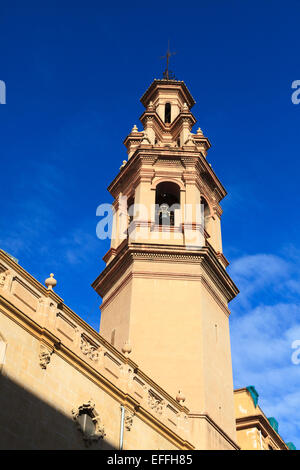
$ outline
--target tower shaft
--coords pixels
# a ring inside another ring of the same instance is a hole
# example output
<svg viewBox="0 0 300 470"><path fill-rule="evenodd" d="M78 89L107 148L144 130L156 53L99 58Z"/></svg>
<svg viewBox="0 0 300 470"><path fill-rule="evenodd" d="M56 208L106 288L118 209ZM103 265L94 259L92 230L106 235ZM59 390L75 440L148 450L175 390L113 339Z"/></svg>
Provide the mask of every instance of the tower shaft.
<svg viewBox="0 0 300 470"><path fill-rule="evenodd" d="M144 129L141 133L135 127L125 140L129 158L108 189L114 198L114 217L112 246L105 256L106 268L93 283L93 287L103 298L100 330L102 335L120 349L127 340L132 344L132 358L162 387L174 397L179 389L184 392L193 422L198 448L207 448L209 440L217 428L222 443L222 432L235 441L235 427L228 302L239 292L226 271L227 262L222 252L220 201L227 193L205 158L211 144L200 129L193 135L191 130L196 121L190 110L194 101L184 83L171 80L155 80L141 99L146 109L141 118ZM207 424L210 420L216 424L216 428ZM207 417L204 425L203 416Z"/></svg>

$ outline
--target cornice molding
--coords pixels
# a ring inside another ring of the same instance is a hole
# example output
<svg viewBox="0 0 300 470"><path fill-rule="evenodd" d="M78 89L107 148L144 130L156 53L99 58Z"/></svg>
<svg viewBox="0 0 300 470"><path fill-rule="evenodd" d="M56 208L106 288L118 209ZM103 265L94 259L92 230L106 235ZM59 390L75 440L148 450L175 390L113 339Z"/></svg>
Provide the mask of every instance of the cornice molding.
<svg viewBox="0 0 300 470"><path fill-rule="evenodd" d="M182 96L184 102L185 100L191 109L195 103L195 101L188 89L186 85L183 81L171 80L167 80L163 79L159 80L155 79L150 85L144 93L140 100L143 105L147 108L147 104L159 88L172 89L176 90L177 89Z"/></svg>
<svg viewBox="0 0 300 470"><path fill-rule="evenodd" d="M135 278L158 279L158 280L163 279L169 280L170 279L174 280L195 281L200 281L205 288L208 292L213 298L226 315L228 318L230 315L230 311L226 305L215 291L215 290L202 274L198 274L200 275L181 273L183 274L178 273L166 272L164 273L152 271L153 272L145 271L135 271L127 274L127 275L120 283L116 283L115 287L109 296L102 302L101 307L102 312L114 299L128 284L131 280Z"/></svg>
<svg viewBox="0 0 300 470"><path fill-rule="evenodd" d="M273 428L270 424L267 418L262 414L255 415L242 417L236 419L236 424L237 430L247 429L251 427L257 427L262 433L263 437L270 435L277 445L283 449L288 450L288 448L286 444L281 437Z"/></svg>
<svg viewBox="0 0 300 470"><path fill-rule="evenodd" d="M59 303L63 303L63 299L55 292L52 290L48 289L27 272L24 268L13 260L7 253L0 249L0 267L1 265L1 260L16 272L21 277L27 281L41 294L50 298L54 301Z"/></svg>
<svg viewBox="0 0 300 470"><path fill-rule="evenodd" d="M155 167L155 162L159 162L159 166L163 166L165 161L167 165L169 161L179 160L186 170L187 178L190 171L195 172L197 184L201 186L201 184L206 185L209 189L217 204L224 198L227 193L225 189L206 160L200 152L196 150L185 150L178 148L167 148L163 147L155 148L145 148L139 147L118 174L109 186L108 191L116 198L119 192L124 192L127 187L137 180L139 172L147 166ZM218 209L219 214L222 209Z"/></svg>
<svg viewBox="0 0 300 470"><path fill-rule="evenodd" d="M203 247L199 250L194 251L175 245L163 245L139 243L132 243L123 247L92 284L92 286L103 298L111 287L122 275L129 267L135 259L146 259L160 261L166 261L170 260L177 263L194 263L201 264L206 273L226 298L228 302L234 298L239 291L224 268L213 249L210 245Z"/></svg>

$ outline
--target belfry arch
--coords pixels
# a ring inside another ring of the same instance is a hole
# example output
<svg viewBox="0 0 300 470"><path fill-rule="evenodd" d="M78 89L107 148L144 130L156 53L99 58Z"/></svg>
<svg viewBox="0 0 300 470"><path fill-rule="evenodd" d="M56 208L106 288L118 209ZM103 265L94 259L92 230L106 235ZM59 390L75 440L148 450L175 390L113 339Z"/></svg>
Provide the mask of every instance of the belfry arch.
<svg viewBox="0 0 300 470"><path fill-rule="evenodd" d="M172 103L169 102L165 103L165 109L164 122L167 123L171 123L171 104Z"/></svg>
<svg viewBox="0 0 300 470"><path fill-rule="evenodd" d="M203 222L204 224L204 228L208 235L211 236L211 212L209 204L208 204L207 200L203 195L202 197L201 195L200 202L202 206L202 214L204 219Z"/></svg>
<svg viewBox="0 0 300 470"><path fill-rule="evenodd" d="M155 191L156 218L156 225L164 225L175 226L175 211L180 209L180 189L179 185L171 181L164 181L157 184Z"/></svg>

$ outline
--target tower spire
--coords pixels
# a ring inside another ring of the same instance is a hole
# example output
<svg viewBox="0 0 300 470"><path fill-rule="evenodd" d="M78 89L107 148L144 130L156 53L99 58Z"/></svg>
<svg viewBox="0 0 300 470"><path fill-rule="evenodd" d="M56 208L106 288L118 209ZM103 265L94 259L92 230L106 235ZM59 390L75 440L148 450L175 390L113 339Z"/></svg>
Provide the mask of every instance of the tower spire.
<svg viewBox="0 0 300 470"><path fill-rule="evenodd" d="M161 57L162 59L166 59L166 68L163 74L164 79L169 80L174 79L175 77L173 72L169 70L169 61L171 56L176 54L176 52L171 52L170 49L170 42L168 39L168 48L166 54L166 55Z"/></svg>

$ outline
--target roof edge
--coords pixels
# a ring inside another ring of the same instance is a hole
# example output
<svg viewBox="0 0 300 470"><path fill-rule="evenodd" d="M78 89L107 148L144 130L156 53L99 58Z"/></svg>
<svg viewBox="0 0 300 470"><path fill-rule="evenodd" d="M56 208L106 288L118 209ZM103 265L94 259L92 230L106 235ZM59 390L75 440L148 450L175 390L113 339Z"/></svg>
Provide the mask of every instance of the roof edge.
<svg viewBox="0 0 300 470"><path fill-rule="evenodd" d="M157 85L170 85L181 86L183 89L184 94L187 96L189 103L189 108L192 108L196 102L187 87L184 81L174 80L158 79L154 79L153 81L145 92L140 99L141 103L145 106L145 102L147 99L152 93Z"/></svg>

